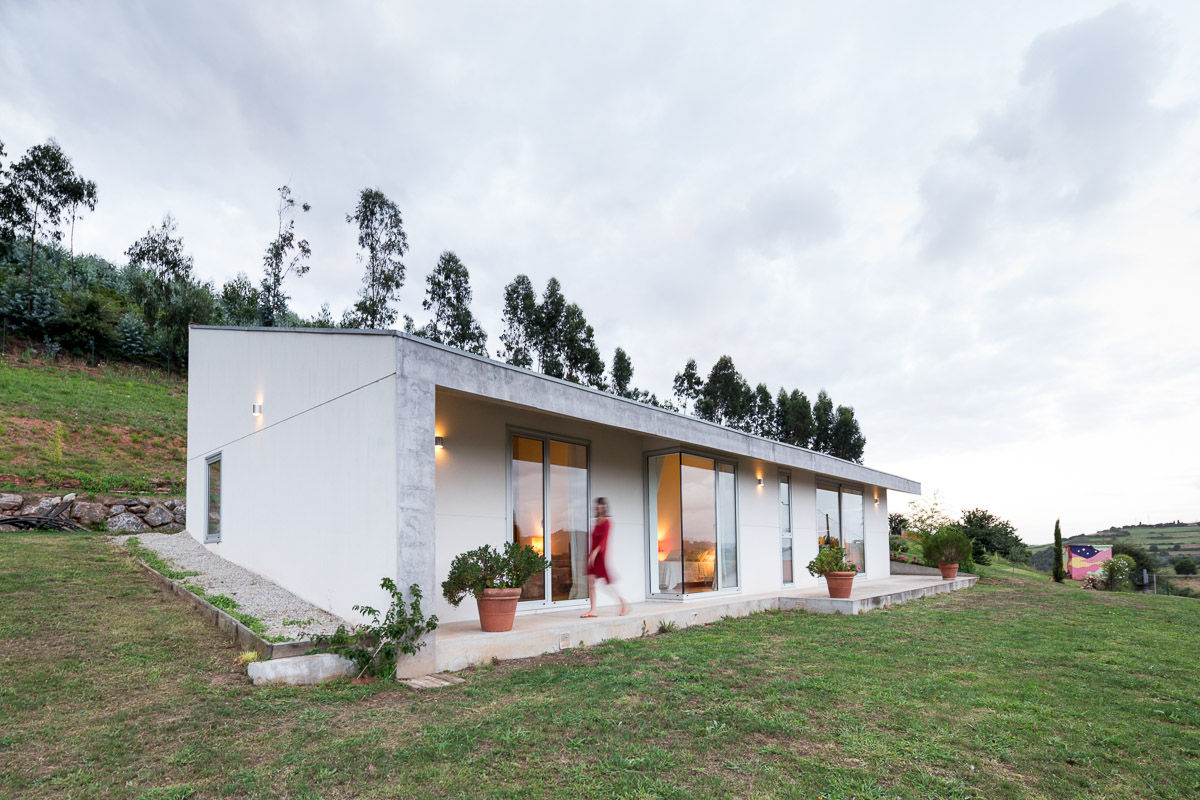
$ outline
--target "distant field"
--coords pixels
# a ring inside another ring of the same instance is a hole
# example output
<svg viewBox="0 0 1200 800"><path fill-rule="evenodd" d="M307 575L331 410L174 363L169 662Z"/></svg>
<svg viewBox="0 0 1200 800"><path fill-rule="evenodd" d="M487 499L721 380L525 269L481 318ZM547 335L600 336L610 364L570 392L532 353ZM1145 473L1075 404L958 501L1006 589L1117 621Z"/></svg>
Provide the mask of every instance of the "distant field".
<svg viewBox="0 0 1200 800"><path fill-rule="evenodd" d="M1145 549L1153 555L1165 560L1186 556L1200 561L1200 523L1180 526L1157 525L1133 526L1063 539L1066 544L1090 544L1094 546L1110 546L1119 542L1136 545ZM1045 544L1030 548L1034 554L1052 548L1052 544Z"/></svg>
<svg viewBox="0 0 1200 800"><path fill-rule="evenodd" d="M9 356L0 361L0 488L21 490L42 489L74 489L95 493L166 491L175 493L183 490L186 453L186 381L156 370L130 366L88 367L68 361L49 363Z"/></svg>

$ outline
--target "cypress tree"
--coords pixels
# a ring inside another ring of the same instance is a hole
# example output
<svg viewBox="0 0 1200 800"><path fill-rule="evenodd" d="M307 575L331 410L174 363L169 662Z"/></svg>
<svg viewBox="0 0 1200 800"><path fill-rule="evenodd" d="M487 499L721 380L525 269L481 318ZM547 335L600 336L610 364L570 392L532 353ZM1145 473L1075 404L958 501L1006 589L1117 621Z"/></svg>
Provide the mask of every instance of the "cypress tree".
<svg viewBox="0 0 1200 800"><path fill-rule="evenodd" d="M1060 583L1065 579L1066 573L1064 566L1062 537L1060 525L1060 521L1056 520L1054 535L1054 553L1053 580Z"/></svg>

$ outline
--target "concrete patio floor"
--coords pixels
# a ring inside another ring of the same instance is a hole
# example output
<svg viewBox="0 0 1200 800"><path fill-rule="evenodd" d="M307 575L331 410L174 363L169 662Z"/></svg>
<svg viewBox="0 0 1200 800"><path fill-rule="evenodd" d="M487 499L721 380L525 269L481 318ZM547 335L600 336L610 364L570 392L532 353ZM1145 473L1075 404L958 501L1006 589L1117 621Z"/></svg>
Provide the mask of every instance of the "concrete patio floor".
<svg viewBox="0 0 1200 800"><path fill-rule="evenodd" d="M842 600L829 599L825 585L753 595L724 594L686 600L655 600L631 605L630 613L621 618L615 606L600 607L597 618L580 618L587 606L555 611L518 614L512 631L495 634L481 631L477 620L440 625L437 632L436 659L438 671L455 671L491 661L525 658L567 649L594 645L613 638L634 638L657 632L660 624L674 623L677 628L708 624L729 616L738 617L769 610L802 610L817 613L856 614L926 596L968 588L978 580L977 576L962 574L956 580L944 581L939 576L899 575L872 581L856 580L850 598Z"/></svg>

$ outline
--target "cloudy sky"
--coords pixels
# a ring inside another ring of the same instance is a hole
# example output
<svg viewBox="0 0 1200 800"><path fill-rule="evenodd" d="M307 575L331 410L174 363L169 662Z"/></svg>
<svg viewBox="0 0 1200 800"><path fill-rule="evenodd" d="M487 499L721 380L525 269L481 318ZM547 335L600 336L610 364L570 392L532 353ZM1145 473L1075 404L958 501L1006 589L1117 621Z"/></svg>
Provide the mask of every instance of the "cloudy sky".
<svg viewBox="0 0 1200 800"><path fill-rule="evenodd" d="M28 3L0 3L0 135L11 157L53 136L100 189L98 210L77 230L78 245L113 259L166 212L175 214L200 276L221 283L242 270L255 277L274 227L275 188L286 182L312 209L297 225L313 247L312 271L289 286L295 309L308 316L328 301L336 318L353 300L360 279L353 229L343 221L363 186L379 187L401 206L411 247L401 309L420 321L424 278L443 249L454 249L471 270L476 309L497 348L502 288L520 272L541 286L554 275L592 321L606 359L619 344L634 358L636 385L669 396L672 375L692 356L705 368L727 352L750 382L829 392L836 402L853 405L868 437L867 464L919 480L956 509L981 506L1013 521L1029 542L1049 541L1056 516L1069 534L1132 522L1200 518L1200 268L1200 7L1193 3L1006 2L369 4L263 3Z"/></svg>

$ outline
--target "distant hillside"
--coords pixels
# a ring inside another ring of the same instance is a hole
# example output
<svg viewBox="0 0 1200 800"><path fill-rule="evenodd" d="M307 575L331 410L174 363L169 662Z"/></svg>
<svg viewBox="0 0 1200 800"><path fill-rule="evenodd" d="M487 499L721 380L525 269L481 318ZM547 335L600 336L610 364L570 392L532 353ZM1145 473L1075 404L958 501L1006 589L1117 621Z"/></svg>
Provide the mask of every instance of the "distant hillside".
<svg viewBox="0 0 1200 800"><path fill-rule="evenodd" d="M1131 544L1142 548L1161 561L1166 568L1185 556L1200 562L1200 522L1185 523L1177 522L1116 527L1090 534L1073 536L1064 540L1064 544L1090 544L1094 546L1110 546L1120 542ZM1044 571L1050 571L1053 558L1052 543L1032 547L1031 565Z"/></svg>
<svg viewBox="0 0 1200 800"><path fill-rule="evenodd" d="M72 489L92 493L167 491L173 494L181 493L185 482L187 381L157 369L126 365L107 365L91 368L81 361L65 358L49 359L11 352L0 355L0 489Z"/></svg>

